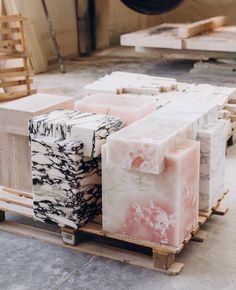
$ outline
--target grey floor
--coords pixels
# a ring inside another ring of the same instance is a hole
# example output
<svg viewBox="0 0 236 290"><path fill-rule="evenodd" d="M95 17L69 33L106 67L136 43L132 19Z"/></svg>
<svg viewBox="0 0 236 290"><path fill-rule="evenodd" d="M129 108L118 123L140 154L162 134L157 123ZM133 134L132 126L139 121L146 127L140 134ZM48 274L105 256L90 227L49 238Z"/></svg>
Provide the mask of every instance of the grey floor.
<svg viewBox="0 0 236 290"><path fill-rule="evenodd" d="M235 225L236 215L236 145L228 150L226 169L226 184L230 189L230 193L223 203L231 209L225 217L213 216L205 226L209 236L207 240L203 243L190 242L184 251L176 259L185 263L185 268L181 275L172 277L153 271L128 265L114 261L83 254L34 240L27 239L0 231L0 290L24 290L59 289L63 290L78 289L99 289L104 290L117 289L168 290L175 289L194 290L225 289L232 290L236 289L236 229ZM38 75L34 78L36 86L40 92L49 92L78 97L83 97L82 88L85 84L114 70L120 70L147 73L155 75L170 76L175 77L181 81L212 83L232 85L235 80L235 75L224 77L219 74L188 73L194 65L193 61L180 59L176 60L159 60L153 55L138 57L130 50L118 50L111 51L106 59L103 54L90 60L78 61L70 61L66 62L67 72L64 76L60 74L55 65L50 73Z"/></svg>

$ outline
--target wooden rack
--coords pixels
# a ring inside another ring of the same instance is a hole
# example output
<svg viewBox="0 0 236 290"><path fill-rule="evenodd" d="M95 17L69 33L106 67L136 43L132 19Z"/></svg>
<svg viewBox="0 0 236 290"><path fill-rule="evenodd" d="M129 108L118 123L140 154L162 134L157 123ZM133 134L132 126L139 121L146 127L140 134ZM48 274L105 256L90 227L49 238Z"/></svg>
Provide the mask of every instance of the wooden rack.
<svg viewBox="0 0 236 290"><path fill-rule="evenodd" d="M0 16L0 60L4 64L0 68L0 88L2 91L0 94L0 101L6 101L15 99L30 95L37 91L31 89L32 79L30 78L29 65L29 61L30 53L28 52L25 44L24 27L25 18L19 15L15 15L13 16Z"/></svg>

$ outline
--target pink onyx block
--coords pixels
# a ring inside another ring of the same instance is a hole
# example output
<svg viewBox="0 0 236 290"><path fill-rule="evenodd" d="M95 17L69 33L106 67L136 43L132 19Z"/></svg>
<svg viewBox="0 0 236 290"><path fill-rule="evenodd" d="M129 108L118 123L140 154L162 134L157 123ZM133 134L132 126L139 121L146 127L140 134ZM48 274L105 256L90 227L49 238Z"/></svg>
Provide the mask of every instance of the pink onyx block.
<svg viewBox="0 0 236 290"><path fill-rule="evenodd" d="M109 166L133 170L148 173L159 174L165 170L165 157L167 152L168 152L178 144L193 137L192 122L187 120L183 120L172 118L159 117L156 113L154 113L120 130L107 138L108 152L108 162Z"/></svg>
<svg viewBox="0 0 236 290"><path fill-rule="evenodd" d="M179 247L183 241L193 230L198 224L199 194L199 175L200 153L200 143L196 141L186 141L185 143L177 147L166 156L166 169L163 173L158 175L117 168L112 168L108 166L107 159L107 144L102 147L102 167L103 221L103 230L112 233L120 234L139 239L163 244L176 247Z"/></svg>
<svg viewBox="0 0 236 290"><path fill-rule="evenodd" d="M153 97L133 95L127 94L118 95L112 94L95 94L88 96L79 101L75 105L75 109L84 112L88 112L97 113L115 116L121 118L125 124L125 125L129 125L137 120L142 118L156 110L156 101Z"/></svg>

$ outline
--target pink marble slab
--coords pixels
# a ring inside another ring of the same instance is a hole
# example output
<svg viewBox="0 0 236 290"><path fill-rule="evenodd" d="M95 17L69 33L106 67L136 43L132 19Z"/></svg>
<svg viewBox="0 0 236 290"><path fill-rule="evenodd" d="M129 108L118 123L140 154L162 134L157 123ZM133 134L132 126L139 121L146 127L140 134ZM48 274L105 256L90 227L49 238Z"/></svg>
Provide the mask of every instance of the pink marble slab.
<svg viewBox="0 0 236 290"><path fill-rule="evenodd" d="M166 153L176 146L176 144L180 143L187 139L192 139L193 135L192 125L191 121L172 118L157 117L159 116L154 113L122 129L115 133L107 139L108 149L108 162L110 166L115 167L156 174L162 173L165 168L165 159Z"/></svg>
<svg viewBox="0 0 236 290"><path fill-rule="evenodd" d="M178 247L198 224L199 192L199 175L200 153L200 144L196 141L187 141L167 154L165 163L167 169L160 175L139 172L120 168L110 167L107 161L107 145L103 145L102 152L103 222L103 230L108 232L121 234L149 241L168 245Z"/></svg>
<svg viewBox="0 0 236 290"><path fill-rule="evenodd" d="M152 97L127 94L118 95L114 94L94 94L86 97L79 101L75 105L75 109L76 109L82 112L86 112L97 113L115 116L121 118L126 125L128 125L139 119L140 119L151 113L155 111L157 106L156 101Z"/></svg>

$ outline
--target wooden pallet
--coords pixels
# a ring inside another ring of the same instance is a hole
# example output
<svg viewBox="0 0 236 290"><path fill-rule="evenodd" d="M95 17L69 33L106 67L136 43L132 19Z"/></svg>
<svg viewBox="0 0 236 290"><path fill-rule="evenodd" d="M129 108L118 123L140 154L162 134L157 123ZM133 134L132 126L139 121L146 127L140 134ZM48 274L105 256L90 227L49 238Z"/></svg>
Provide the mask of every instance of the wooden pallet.
<svg viewBox="0 0 236 290"><path fill-rule="evenodd" d="M81 252L112 259L134 265L143 267L173 275L179 274L184 269L184 264L175 261L175 257L180 253L191 240L199 242L203 242L207 236L207 232L200 229L201 225L206 222L207 218L200 211L199 220L199 224L194 230L183 242L178 248L141 240L118 234L109 233L102 230L101 221L100 216L92 222L83 227L78 231L67 227L61 228L61 234L56 231L50 231L33 226L30 226L5 220L5 211L33 219L33 208L32 193L24 192L8 188L0 187L0 230L20 235L29 238L31 238L72 249ZM227 192L217 203L215 207L211 210L211 214L220 214L220 204Z"/></svg>
<svg viewBox="0 0 236 290"><path fill-rule="evenodd" d="M13 16L0 16L0 59L4 64L4 68L0 68L0 89L4 90L0 95L0 101L6 101L15 99L27 96L36 93L31 88L32 79L30 79L29 65L29 61L30 53L28 52L25 44L24 27L25 18L19 15Z"/></svg>
<svg viewBox="0 0 236 290"><path fill-rule="evenodd" d="M215 205L208 211L202 211L204 210L199 211L199 224L201 225L205 224L208 219L213 215L225 215L228 211L229 210L228 207L223 207L222 204L223 199L226 197L229 192L228 188L217 201Z"/></svg>

